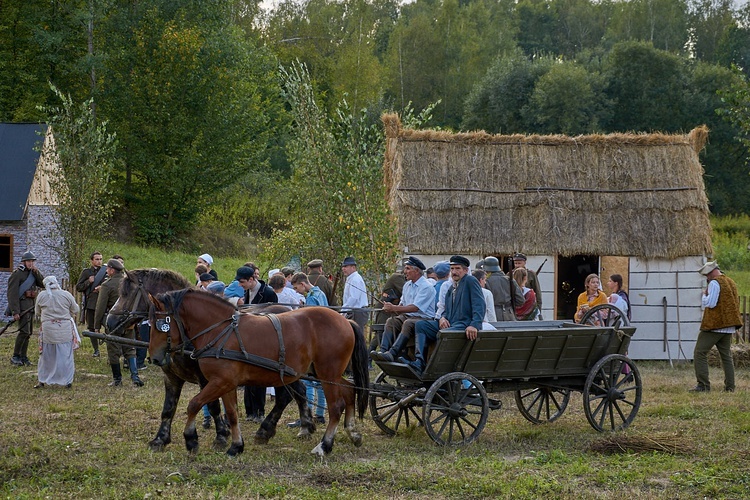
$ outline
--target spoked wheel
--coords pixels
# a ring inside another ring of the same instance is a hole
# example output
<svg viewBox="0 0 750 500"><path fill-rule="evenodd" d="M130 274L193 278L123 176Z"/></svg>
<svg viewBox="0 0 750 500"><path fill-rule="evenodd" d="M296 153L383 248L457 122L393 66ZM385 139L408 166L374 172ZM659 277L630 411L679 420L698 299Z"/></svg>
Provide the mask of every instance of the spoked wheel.
<svg viewBox="0 0 750 500"><path fill-rule="evenodd" d="M423 415L423 421L428 435L437 443L441 445L461 445L473 442L483 430L489 414L489 401L485 389L476 378L468 374L460 372L454 372L442 376L431 385L424 398Z"/></svg>
<svg viewBox="0 0 750 500"><path fill-rule="evenodd" d="M581 318L581 324L596 326L611 326L617 328L631 325L625 313L615 306L611 304L600 304L588 310Z"/></svg>
<svg viewBox="0 0 750 500"><path fill-rule="evenodd" d="M416 408L414 400L420 395L424 393L424 389L411 389L404 387L397 382L390 381L386 373L381 372L376 378L370 391L369 402L370 413L374 422L386 435L393 436L399 431L414 426L422 425L422 419ZM387 389L379 390L380 386L385 386Z"/></svg>
<svg viewBox="0 0 750 500"><path fill-rule="evenodd" d="M519 411L526 419L535 424L542 424L555 421L563 414L569 402L571 390L567 389L548 387L541 386L531 389L515 391L515 400Z"/></svg>
<svg viewBox="0 0 750 500"><path fill-rule="evenodd" d="M638 368L628 357L618 354L606 356L597 362L591 370L586 380L583 393L584 409L588 422L598 431L625 429L634 419L638 412L641 403L642 393L642 385L641 378Z"/></svg>

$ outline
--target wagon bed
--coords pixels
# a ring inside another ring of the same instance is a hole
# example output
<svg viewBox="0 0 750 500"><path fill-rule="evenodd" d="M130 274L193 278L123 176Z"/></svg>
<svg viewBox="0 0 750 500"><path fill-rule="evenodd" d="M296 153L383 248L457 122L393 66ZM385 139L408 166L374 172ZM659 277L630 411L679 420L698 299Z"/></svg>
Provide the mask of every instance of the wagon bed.
<svg viewBox="0 0 750 500"><path fill-rule="evenodd" d="M414 424L423 425L432 439L440 444L465 444L477 438L486 423L489 410L501 407L499 402L488 398L487 393L514 391L518 408L525 418L535 424L551 422L560 417L567 406L572 391L583 393L585 413L590 424L598 431L620 429L628 426L636 416L641 400L642 388L640 375L636 366L626 355L630 340L636 329L618 317L616 321L590 321L604 325L577 324L568 321L508 322L493 323L497 331L480 331L475 341L469 341L462 330L441 330L426 367L421 377L403 363L377 362L382 370L374 382L370 395L370 409L374 422L387 434L394 435L400 428Z"/></svg>

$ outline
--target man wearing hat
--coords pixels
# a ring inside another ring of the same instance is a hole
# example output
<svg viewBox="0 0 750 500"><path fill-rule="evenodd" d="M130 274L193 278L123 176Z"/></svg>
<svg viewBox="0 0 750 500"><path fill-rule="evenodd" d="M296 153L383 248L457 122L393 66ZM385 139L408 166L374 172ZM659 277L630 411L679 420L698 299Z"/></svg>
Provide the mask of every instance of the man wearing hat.
<svg viewBox="0 0 750 500"><path fill-rule="evenodd" d="M380 299L375 299L374 308L381 308L387 302L394 304L398 304L401 298L406 280L404 273L404 264L408 259L404 258L399 260L394 273L390 275L382 289ZM393 315L382 309L375 314L374 324L384 324ZM371 350L375 349L381 339L379 338L373 338L374 345L371 344Z"/></svg>
<svg viewBox="0 0 750 500"><path fill-rule="evenodd" d="M95 332L100 332L102 325L106 323L107 311L114 305L118 298L118 290L123 277L124 266L120 260L113 258L106 262L108 279L101 285L95 313ZM120 357L124 358L130 371L133 384L138 387L145 385L138 375L135 347L113 342L107 342L107 358L113 374L113 381L108 385L114 387L122 385L122 376L120 362ZM131 340L135 340L135 331L129 328L121 332L112 332L117 335Z"/></svg>
<svg viewBox="0 0 750 500"><path fill-rule="evenodd" d="M486 283L486 287L493 293L495 312L498 321L516 321L515 306L524 304L524 297L522 289L511 277L505 275L500 267L498 258L491 256L485 257L484 271L489 273Z"/></svg>
<svg viewBox="0 0 750 500"><path fill-rule="evenodd" d="M735 380L734 367L731 349L732 336L742 324L739 306L739 297L737 287L734 281L722 273L714 260L706 263L699 271L709 281L702 297L702 306L704 311L699 333L694 351L694 367L697 381L697 385L689 391L694 392L710 392L709 369L707 355L711 348L715 345L719 353L724 373L724 391L733 392L735 388Z"/></svg>
<svg viewBox="0 0 750 500"><path fill-rule="evenodd" d="M307 263L307 265L309 272L307 276L310 283L313 287L318 287L325 295L329 305L334 307L337 303L333 288L333 284L323 273L322 266L324 262L320 259L315 259Z"/></svg>
<svg viewBox="0 0 750 500"><path fill-rule="evenodd" d="M29 340L32 334L34 309L34 304L38 288L43 288L44 277L36 267L36 256L30 251L26 251L21 258L21 264L11 274L8 281L7 292L8 308L5 312L6 316L13 316L14 321L19 322L18 333L15 341L13 355L10 362L16 366L32 365L27 355Z"/></svg>
<svg viewBox="0 0 750 500"><path fill-rule="evenodd" d="M526 269L527 258L525 254L518 252L513 255L513 265L514 269L519 268L524 268L527 272L527 287L531 289L535 292L537 306L541 314L542 309L542 295L538 278L535 272L527 268Z"/></svg>
<svg viewBox="0 0 750 500"><path fill-rule="evenodd" d="M401 350L406 347L407 343L413 335L415 323L422 319L433 319L435 312L435 289L424 276L425 265L417 257L409 256L404 265L404 273L407 280L404 285L402 296L398 305L385 301L382 308L385 312L396 314L386 321L380 352L371 352L371 357L376 360L389 361L396 361ZM399 337L393 342L397 333Z"/></svg>
<svg viewBox="0 0 750 500"><path fill-rule="evenodd" d="M239 299L238 305L251 304L278 303L278 299L277 295L271 287L257 277L257 267L253 265L246 265L237 269L235 279L245 291L243 298ZM244 402L246 414L246 420L261 424L265 416L266 387L250 385L244 385Z"/></svg>
<svg viewBox="0 0 750 500"><path fill-rule="evenodd" d="M368 311L364 310L368 305L367 292L365 282L357 270L357 264L354 257L349 256L344 259L341 266L342 272L346 278L343 296L343 301L341 309L342 314L349 319L353 320L364 330L368 317Z"/></svg>
<svg viewBox="0 0 750 500"><path fill-rule="evenodd" d="M197 258L197 265L203 265L207 268L209 273L214 277L214 280L218 280L218 275L216 271L212 269L213 259L211 255L204 253Z"/></svg>
<svg viewBox="0 0 750 500"><path fill-rule="evenodd" d="M450 328L464 330L468 340L475 340L483 322L486 306L483 292L478 280L469 273L470 263L465 256L456 255L450 258L450 272L452 280L452 285L446 293L445 302L445 312L438 321L430 320L421 320L416 323L415 361L409 361L402 357L398 361L408 364L417 374L421 375L426 365L426 351L427 343L436 341L438 330Z"/></svg>

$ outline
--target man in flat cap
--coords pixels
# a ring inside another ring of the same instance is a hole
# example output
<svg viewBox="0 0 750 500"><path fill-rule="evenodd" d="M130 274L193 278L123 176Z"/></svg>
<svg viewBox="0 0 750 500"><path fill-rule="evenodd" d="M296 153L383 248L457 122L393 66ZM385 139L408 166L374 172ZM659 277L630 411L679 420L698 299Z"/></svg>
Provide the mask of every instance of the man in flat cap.
<svg viewBox="0 0 750 500"><path fill-rule="evenodd" d="M44 277L36 267L36 256L30 251L26 251L21 258L21 263L11 274L8 280L7 291L8 308L5 313L6 316L13 316L14 321L19 323L18 332L15 342L11 363L16 366L32 365L27 355L29 340L32 334L33 326L34 306L38 288L43 288Z"/></svg>
<svg viewBox="0 0 750 500"><path fill-rule="evenodd" d="M734 367L731 349L732 336L742 324L739 305L739 297L737 287L734 281L722 273L714 260L706 263L699 271L709 281L702 297L702 306L704 311L699 333L694 351L694 367L697 381L697 385L689 391L694 392L710 392L709 370L707 356L711 348L715 345L720 355L724 376L724 391L733 392L735 388L735 380Z"/></svg>
<svg viewBox="0 0 750 500"><path fill-rule="evenodd" d="M334 296L333 284L324 273L322 267L324 262L320 259L315 259L307 263L307 265L309 272L307 276L309 281L312 286L317 287L324 293L328 302L327 305L336 306L337 302L335 295Z"/></svg>
<svg viewBox="0 0 750 500"><path fill-rule="evenodd" d="M352 319L364 330L368 317L368 313L365 309L368 305L366 285L363 279L357 270L357 265L355 259L350 256L344 259L341 266L342 272L346 278L343 296L343 301L341 311L348 319Z"/></svg>
<svg viewBox="0 0 750 500"><path fill-rule="evenodd" d="M538 278L536 272L526 268L527 258L525 254L518 252L513 255L513 265L514 269L521 268L526 269L527 273L527 286L535 292L537 306L540 314L542 310L542 295Z"/></svg>
<svg viewBox="0 0 750 500"><path fill-rule="evenodd" d="M107 313L118 299L119 286L124 276L124 266L120 260L113 258L106 262L107 269L106 273L108 278L101 286L95 312L95 332L100 333L103 324L106 324L106 317ZM113 342L106 342L107 348L107 356L113 375L113 381L108 385L114 387L122 385L122 376L120 362L120 357L124 358L130 371L132 381L135 386L139 387L144 385L138 374L135 347ZM131 327L123 331L111 333L134 341L136 333Z"/></svg>
<svg viewBox="0 0 750 500"><path fill-rule="evenodd" d="M417 257L409 256L404 265L404 273L407 280L404 285L402 296L398 305L387 302L383 302L383 310L396 315L386 320L380 352L371 352L371 357L376 360L388 361L392 362L396 360L401 350L405 348L409 339L413 337L415 323L420 320L433 318L435 313L435 289L424 276L425 265Z"/></svg>
<svg viewBox="0 0 750 500"><path fill-rule="evenodd" d="M479 281L469 273L470 263L465 256L456 255L450 258L450 272L453 283L446 293L445 302L445 311L438 321L430 320L422 320L416 323L415 361L409 361L402 357L398 360L409 365L420 377L426 365L426 351L427 343L436 341L438 330L450 328L463 330L468 340L475 340L483 321L486 306L483 292Z"/></svg>
<svg viewBox="0 0 750 500"><path fill-rule="evenodd" d="M106 277L106 268L103 264L103 255L99 252L93 252L90 257L91 266L83 270L76 284L76 291L81 292L83 297L83 304L81 308L82 323L85 322L88 330L95 331L95 314L98 298L100 286ZM90 338L92 344L94 357L100 356L98 339Z"/></svg>

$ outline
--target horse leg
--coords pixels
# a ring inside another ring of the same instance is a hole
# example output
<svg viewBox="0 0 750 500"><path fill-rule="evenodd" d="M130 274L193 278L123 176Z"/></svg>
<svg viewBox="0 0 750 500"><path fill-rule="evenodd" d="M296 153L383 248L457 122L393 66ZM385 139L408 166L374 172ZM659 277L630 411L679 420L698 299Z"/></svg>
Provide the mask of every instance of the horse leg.
<svg viewBox="0 0 750 500"><path fill-rule="evenodd" d="M165 396L161 418L161 423L158 431L156 435L149 443L149 448L153 451L163 451L164 447L171 442L171 429L172 423L180 397L184 382L183 380L173 375L172 373L165 371L164 383L165 389Z"/></svg>
<svg viewBox="0 0 750 500"><path fill-rule="evenodd" d="M209 412L214 421L216 430L216 437L213 444L213 448L217 450L222 450L226 447L230 431L226 421L222 415L221 408L221 404L219 400L216 400L208 403Z"/></svg>
<svg viewBox="0 0 750 500"><path fill-rule="evenodd" d="M292 392L292 396L295 400L298 406L301 424L300 429L297 435L298 438L310 438L317 428L312 418L312 413L309 406L306 394L306 389L305 384L298 380L299 385L291 385L286 387L293 388Z"/></svg>
<svg viewBox="0 0 750 500"><path fill-rule="evenodd" d="M187 419L183 433L185 440L187 450L192 454L198 453L198 435L195 424L196 416L205 404L214 401L220 396L222 391L219 383L213 383L209 382L196 396L192 398L187 407Z"/></svg>
<svg viewBox="0 0 750 500"><path fill-rule="evenodd" d="M333 447L336 432L342 414L346 408L346 403L342 394L341 387L339 383L340 378L333 383L321 380L324 390L328 407L329 420L327 428L321 441L311 452L321 457L330 453Z"/></svg>
<svg viewBox="0 0 750 500"><path fill-rule="evenodd" d="M244 442L240 430L238 413L237 408L237 397L236 386L233 389L222 395L222 400L227 413L227 419L231 430L232 444L226 453L230 456L235 456L244 452Z"/></svg>
<svg viewBox="0 0 750 500"><path fill-rule="evenodd" d="M291 393L287 386L284 386L276 388L275 404L261 424L255 435L254 440L255 444L266 444L276 433L277 424L284 410L292 399Z"/></svg>
<svg viewBox="0 0 750 500"><path fill-rule="evenodd" d="M362 442L362 435L355 430L356 411L355 402L355 389L353 384L346 382L347 386L341 389L345 399L345 411L344 428L353 444L357 447L361 446Z"/></svg>

